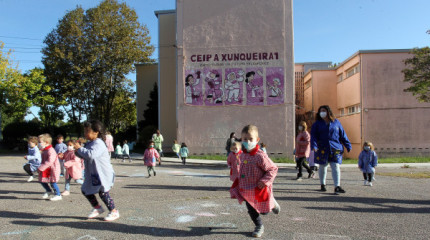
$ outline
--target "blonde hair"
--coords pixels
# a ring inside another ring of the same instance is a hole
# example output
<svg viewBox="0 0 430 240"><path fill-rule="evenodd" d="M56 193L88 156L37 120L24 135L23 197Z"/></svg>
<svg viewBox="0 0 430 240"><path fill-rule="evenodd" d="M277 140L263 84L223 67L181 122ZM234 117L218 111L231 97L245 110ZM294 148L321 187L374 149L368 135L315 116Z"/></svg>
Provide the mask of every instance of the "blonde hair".
<svg viewBox="0 0 430 240"><path fill-rule="evenodd" d="M52 144L52 138L50 134L46 133L44 134L42 134L38 136L39 140L46 143Z"/></svg>
<svg viewBox="0 0 430 240"><path fill-rule="evenodd" d="M364 146L370 146L371 150L373 151L374 150L374 146L372 142L366 141L363 143L363 148L364 150Z"/></svg>
<svg viewBox="0 0 430 240"><path fill-rule="evenodd" d="M36 144L37 146L38 142L38 137L34 136L29 136L28 138L28 142L31 142Z"/></svg>
<svg viewBox="0 0 430 240"><path fill-rule="evenodd" d="M302 126L303 128L302 132L303 131L306 131L307 129L307 123L304 121L300 121L298 125L298 126Z"/></svg>
<svg viewBox="0 0 430 240"><path fill-rule="evenodd" d="M256 133L256 137L258 137L258 130L257 126L253 125L248 125L243 128L241 133L250 133L254 132Z"/></svg>
<svg viewBox="0 0 430 240"><path fill-rule="evenodd" d="M236 148L240 149L242 148L241 142L237 141L235 141L235 142L231 144L230 150L233 150L234 147L238 147Z"/></svg>

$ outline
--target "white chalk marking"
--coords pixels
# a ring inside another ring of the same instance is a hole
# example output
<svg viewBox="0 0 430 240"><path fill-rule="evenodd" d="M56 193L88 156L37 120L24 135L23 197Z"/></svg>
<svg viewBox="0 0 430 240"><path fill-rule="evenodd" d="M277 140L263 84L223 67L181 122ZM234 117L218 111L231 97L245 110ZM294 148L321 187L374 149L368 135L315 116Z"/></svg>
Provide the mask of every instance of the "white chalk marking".
<svg viewBox="0 0 430 240"><path fill-rule="evenodd" d="M193 221L197 218L195 216L185 215L181 216L175 221L179 223L184 223Z"/></svg>
<svg viewBox="0 0 430 240"><path fill-rule="evenodd" d="M1 235L5 236L8 235L17 235L32 232L29 230L21 230L23 231L18 231L10 232L2 233Z"/></svg>
<svg viewBox="0 0 430 240"><path fill-rule="evenodd" d="M90 235L85 235L76 239L79 240L88 239L91 240L96 240L98 239Z"/></svg>
<svg viewBox="0 0 430 240"><path fill-rule="evenodd" d="M194 215L199 216L210 217L214 217L218 215L212 213L206 212L199 212L201 213L197 213Z"/></svg>
<svg viewBox="0 0 430 240"><path fill-rule="evenodd" d="M216 204L212 202L209 202L201 204L202 207L207 207L205 208L213 207L217 207L221 205L217 204Z"/></svg>

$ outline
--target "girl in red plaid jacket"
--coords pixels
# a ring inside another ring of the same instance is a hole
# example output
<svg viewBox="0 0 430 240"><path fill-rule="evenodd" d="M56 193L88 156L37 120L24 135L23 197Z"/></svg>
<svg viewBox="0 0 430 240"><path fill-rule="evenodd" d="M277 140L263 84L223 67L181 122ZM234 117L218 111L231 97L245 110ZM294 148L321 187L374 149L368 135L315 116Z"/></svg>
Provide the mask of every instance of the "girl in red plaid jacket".
<svg viewBox="0 0 430 240"><path fill-rule="evenodd" d="M259 149L259 145L258 128L253 125L246 125L242 131L242 144L244 148L243 153L240 158L241 162L240 166L239 177L236 179L231 188L231 194L237 197L240 204L245 201L249 214L256 227L252 235L254 237L261 237L264 231L264 227L260 215L261 214L265 215L272 211L276 214L280 212L280 207L273 196L272 187L273 182L277 174L278 168L268 156L268 155Z"/></svg>

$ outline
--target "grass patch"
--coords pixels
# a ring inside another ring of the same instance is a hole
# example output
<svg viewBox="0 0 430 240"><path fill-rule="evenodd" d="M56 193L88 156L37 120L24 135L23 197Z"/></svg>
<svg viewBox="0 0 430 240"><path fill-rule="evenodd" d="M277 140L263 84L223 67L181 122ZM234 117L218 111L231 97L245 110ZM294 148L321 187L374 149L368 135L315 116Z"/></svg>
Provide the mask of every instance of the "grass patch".
<svg viewBox="0 0 430 240"><path fill-rule="evenodd" d="M390 173L378 172L377 175L383 176L400 177L417 179L428 178L430 178L430 172L405 172L401 173L401 172Z"/></svg>
<svg viewBox="0 0 430 240"><path fill-rule="evenodd" d="M428 157L401 157L397 158L382 158L378 159L378 163L421 163L430 162L430 158ZM194 159L198 159L215 160L226 161L227 157L226 155L193 155L195 156L190 156L187 158ZM268 155L275 163L295 163L293 159L292 158L282 157L276 157ZM358 159L343 159L343 164L358 164Z"/></svg>

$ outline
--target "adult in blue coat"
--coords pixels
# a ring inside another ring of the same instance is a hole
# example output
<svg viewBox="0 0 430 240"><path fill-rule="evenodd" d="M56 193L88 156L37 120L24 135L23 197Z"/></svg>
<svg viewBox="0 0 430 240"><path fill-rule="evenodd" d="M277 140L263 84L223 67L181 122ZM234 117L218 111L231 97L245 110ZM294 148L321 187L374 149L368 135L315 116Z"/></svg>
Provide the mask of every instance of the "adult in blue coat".
<svg viewBox="0 0 430 240"><path fill-rule="evenodd" d="M311 147L315 152L315 163L320 164L319 175L321 187L321 191L326 191L326 179L328 164L330 164L335 188L335 193L345 193L344 189L340 187L340 177L341 179L340 165L342 162L342 155L344 151L344 146L348 152L351 150L351 144L340 122L335 117L328 105L324 105L319 107L316 117L316 122L312 125L311 134Z"/></svg>

